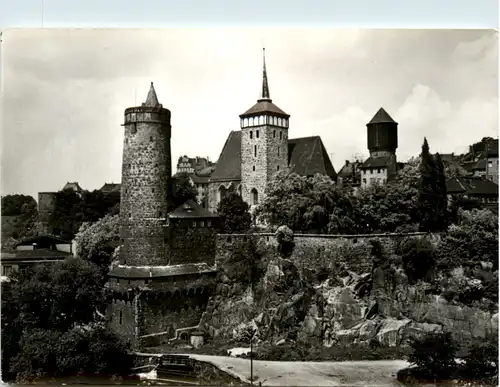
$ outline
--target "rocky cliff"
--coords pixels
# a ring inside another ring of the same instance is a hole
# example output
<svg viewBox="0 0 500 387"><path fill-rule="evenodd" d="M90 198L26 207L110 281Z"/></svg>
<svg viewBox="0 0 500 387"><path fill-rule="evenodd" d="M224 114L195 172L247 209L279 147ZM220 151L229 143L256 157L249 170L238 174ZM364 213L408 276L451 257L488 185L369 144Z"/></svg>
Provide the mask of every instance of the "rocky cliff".
<svg viewBox="0 0 500 387"><path fill-rule="evenodd" d="M292 259L293 245L293 233L285 228L279 228L278 233L278 246L270 246L262 241L255 243L250 237L246 245L219 265L218 284L214 296L209 300L208 307L201 320L201 325L215 338L245 342L255 331L255 341L279 344L288 341L315 339L328 347L340 344L348 345L352 343L393 347L406 346L410 337L427 332L449 330L460 343L464 343L498 333L498 319L497 306L488 310L481 308L479 302L474 306L467 306L444 295L447 291L445 278L450 274L433 272L422 280L410 284L400 257L394 254L375 254L371 268L365 272L351 270L348 264L337 265L333 262L317 267L300 265Z"/></svg>

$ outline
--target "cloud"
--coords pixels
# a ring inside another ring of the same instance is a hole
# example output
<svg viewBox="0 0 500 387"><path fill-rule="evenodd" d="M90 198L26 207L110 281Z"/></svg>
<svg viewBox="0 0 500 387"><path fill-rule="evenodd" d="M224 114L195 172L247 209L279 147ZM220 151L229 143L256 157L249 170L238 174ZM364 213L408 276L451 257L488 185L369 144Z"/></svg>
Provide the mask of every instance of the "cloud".
<svg viewBox="0 0 500 387"><path fill-rule="evenodd" d="M64 30L12 30L4 33L3 52L2 192L35 194L39 191L59 190L67 180L78 181L87 189L99 188L104 182L120 181L124 110L143 101L153 80L161 103L172 112L172 166L181 155L218 157L230 131L239 129L239 115L254 104L259 95L262 70L262 47L266 46L266 58L272 100L290 115L290 138L320 134L337 170L354 154L366 154L366 124L382 105L399 124L398 158L402 160L419 152L423 137L427 136L432 149L449 152L464 148L486 135L496 136L498 117L498 35L495 31L455 30L347 30L315 29L97 30L68 29Z"/></svg>

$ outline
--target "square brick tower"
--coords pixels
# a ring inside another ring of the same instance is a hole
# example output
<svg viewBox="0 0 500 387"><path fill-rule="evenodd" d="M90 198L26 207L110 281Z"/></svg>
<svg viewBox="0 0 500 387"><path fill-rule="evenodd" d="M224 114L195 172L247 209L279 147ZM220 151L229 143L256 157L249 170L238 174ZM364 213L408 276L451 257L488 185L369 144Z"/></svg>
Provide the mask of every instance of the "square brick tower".
<svg viewBox="0 0 500 387"><path fill-rule="evenodd" d="M267 183L276 172L288 169L288 141L289 115L274 104L270 97L265 60L265 50L264 52L263 77L261 97L256 104L240 116L241 134L241 191L243 200L252 206L258 204L262 200Z"/></svg>

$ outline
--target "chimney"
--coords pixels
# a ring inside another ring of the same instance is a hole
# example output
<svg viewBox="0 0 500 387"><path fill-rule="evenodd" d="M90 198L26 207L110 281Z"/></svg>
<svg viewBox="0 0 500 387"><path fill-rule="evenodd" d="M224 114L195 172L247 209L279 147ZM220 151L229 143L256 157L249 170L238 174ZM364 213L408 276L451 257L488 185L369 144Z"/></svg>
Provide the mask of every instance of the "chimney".
<svg viewBox="0 0 500 387"><path fill-rule="evenodd" d="M345 163L346 166L350 165L349 164L349 160L346 160Z"/></svg>

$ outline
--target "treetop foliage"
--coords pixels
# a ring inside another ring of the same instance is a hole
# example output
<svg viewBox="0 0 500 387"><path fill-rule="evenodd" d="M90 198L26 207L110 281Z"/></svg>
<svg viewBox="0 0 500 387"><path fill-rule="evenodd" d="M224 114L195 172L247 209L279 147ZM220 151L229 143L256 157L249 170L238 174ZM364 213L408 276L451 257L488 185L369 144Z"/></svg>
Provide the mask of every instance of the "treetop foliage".
<svg viewBox="0 0 500 387"><path fill-rule="evenodd" d="M219 202L217 212L221 219L221 232L226 233L242 233L247 231L251 228L252 219L249 210L249 206L238 193L231 192Z"/></svg>

